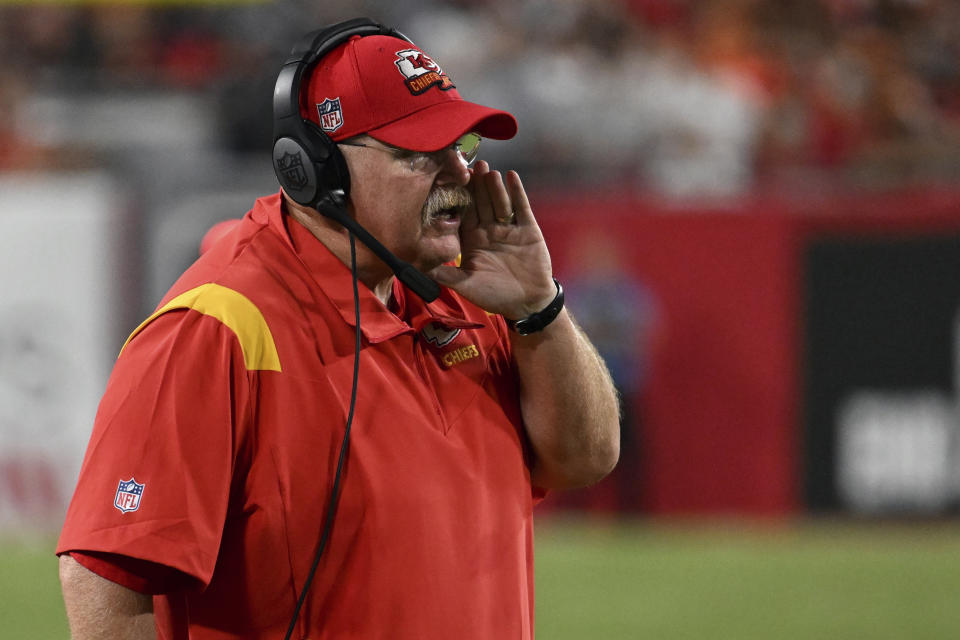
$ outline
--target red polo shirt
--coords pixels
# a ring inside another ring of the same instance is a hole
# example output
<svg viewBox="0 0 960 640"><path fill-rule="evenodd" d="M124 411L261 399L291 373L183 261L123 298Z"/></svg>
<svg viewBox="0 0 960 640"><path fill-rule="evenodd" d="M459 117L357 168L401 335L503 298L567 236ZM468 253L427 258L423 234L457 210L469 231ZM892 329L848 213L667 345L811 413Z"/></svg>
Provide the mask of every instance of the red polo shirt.
<svg viewBox="0 0 960 640"><path fill-rule="evenodd" d="M282 638L311 564L321 531L350 400L355 337L350 271L305 229L282 213L279 194L260 200L235 229L200 258L173 287L156 312L134 332L117 361L101 405L58 548L104 576L147 592L175 591L154 598L161 638ZM396 283L393 313L360 284L362 346L357 404L336 522L294 636L301 638L531 638L533 634L532 490L509 342L504 323L448 290L428 305Z"/></svg>

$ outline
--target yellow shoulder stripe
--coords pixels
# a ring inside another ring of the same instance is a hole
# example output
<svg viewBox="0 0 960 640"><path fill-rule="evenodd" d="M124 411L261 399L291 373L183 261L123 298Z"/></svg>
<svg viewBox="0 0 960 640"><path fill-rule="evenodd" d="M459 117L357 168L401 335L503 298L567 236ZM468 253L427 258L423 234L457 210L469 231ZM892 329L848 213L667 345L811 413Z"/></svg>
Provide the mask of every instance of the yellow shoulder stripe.
<svg viewBox="0 0 960 640"><path fill-rule="evenodd" d="M154 319L170 310L188 308L217 319L237 335L243 354L245 365L248 370L266 370L281 371L278 353L271 333L263 316L254 303L240 293L226 287L212 283L207 283L178 295L155 312L137 327L127 339L121 350Z"/></svg>

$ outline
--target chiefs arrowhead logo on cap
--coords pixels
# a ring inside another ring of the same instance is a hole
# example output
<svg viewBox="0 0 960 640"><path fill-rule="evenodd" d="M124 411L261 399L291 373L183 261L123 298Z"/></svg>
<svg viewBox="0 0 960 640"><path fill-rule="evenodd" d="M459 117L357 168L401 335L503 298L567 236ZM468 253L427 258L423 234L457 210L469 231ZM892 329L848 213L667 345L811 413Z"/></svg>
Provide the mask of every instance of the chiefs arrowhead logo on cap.
<svg viewBox="0 0 960 640"><path fill-rule="evenodd" d="M464 100L434 58L401 38L379 35L353 37L326 55L312 71L306 86L301 115L314 123L335 142L365 133L389 145L413 151L433 151L447 147L468 132L474 131L486 138L502 140L512 138L518 129L515 118L507 112Z"/></svg>
<svg viewBox="0 0 960 640"><path fill-rule="evenodd" d="M405 83L412 94L419 95L436 84L440 90L447 90L455 87L452 81L442 70L433 59L418 49L405 49L396 52L397 58L394 63L405 78Z"/></svg>

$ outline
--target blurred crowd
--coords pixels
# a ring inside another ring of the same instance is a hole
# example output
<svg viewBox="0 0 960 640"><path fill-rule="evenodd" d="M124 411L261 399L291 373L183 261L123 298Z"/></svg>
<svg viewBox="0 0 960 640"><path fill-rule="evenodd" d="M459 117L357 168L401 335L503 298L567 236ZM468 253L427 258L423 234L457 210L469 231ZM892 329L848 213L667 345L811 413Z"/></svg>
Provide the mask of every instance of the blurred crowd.
<svg viewBox="0 0 960 640"><path fill-rule="evenodd" d="M825 190L960 183L960 3L950 0L622 0L294 1L229 4L22 4L0 8L0 170L95 166L111 163L110 153L127 135L135 145L175 140L181 146L212 146L228 154L267 154L271 141L270 100L275 76L293 41L306 30L364 14L399 28L437 59L467 98L509 109L519 117L521 133L513 144L490 144L489 153L524 171L531 181L633 189L670 198L727 198L767 189L800 194ZM134 102L144 107L98 125L95 116ZM210 120L190 123L192 105L202 105ZM188 101L172 105L171 95Z"/></svg>

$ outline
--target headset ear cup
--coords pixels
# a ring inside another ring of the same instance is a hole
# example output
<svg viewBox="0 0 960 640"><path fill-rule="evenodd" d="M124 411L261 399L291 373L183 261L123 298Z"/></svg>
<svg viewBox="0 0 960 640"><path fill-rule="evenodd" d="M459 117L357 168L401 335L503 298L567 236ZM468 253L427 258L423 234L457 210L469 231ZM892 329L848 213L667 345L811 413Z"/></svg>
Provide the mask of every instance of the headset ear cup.
<svg viewBox="0 0 960 640"><path fill-rule="evenodd" d="M275 143L273 149L273 165L278 179L285 192L297 203L315 208L322 195L331 198L337 205L344 206L350 190L349 173L345 159L338 146L324 134L312 122L305 122L304 138L298 139L288 136L281 137Z"/></svg>
<svg viewBox="0 0 960 640"><path fill-rule="evenodd" d="M310 206L316 200L319 193L317 172L308 150L298 141L293 138L286 136L276 140L273 149L273 165L278 179L284 191L297 203Z"/></svg>
<svg viewBox="0 0 960 640"><path fill-rule="evenodd" d="M389 35L411 43L409 38L368 18L356 18L308 33L297 42L279 74L275 86L273 103L274 131L273 164L279 181L285 192L298 203L315 208L322 200L344 207L350 192L350 179L346 161L338 146L313 122L301 116L301 81L325 55L354 36Z"/></svg>
<svg viewBox="0 0 960 640"><path fill-rule="evenodd" d="M315 170L318 177L318 186L321 194L330 194L343 207L350 192L350 182L349 171L344 157L337 143L332 140L312 121L305 121L306 133L311 152L310 157L313 161Z"/></svg>

